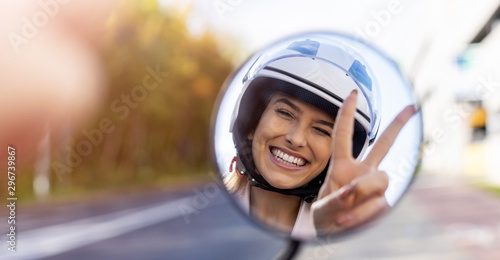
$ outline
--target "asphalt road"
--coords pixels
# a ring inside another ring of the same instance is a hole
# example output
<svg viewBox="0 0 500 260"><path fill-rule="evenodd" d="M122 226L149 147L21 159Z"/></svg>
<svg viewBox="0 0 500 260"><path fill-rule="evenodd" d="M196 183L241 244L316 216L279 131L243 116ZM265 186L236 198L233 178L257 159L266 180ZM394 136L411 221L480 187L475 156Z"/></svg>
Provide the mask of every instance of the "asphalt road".
<svg viewBox="0 0 500 260"><path fill-rule="evenodd" d="M84 201L30 205L21 204L17 210L16 234L16 253L7 252L6 236L0 251L0 259L180 259L271 259L283 249L286 243L283 239L267 233L249 223L212 182L193 187L164 191L129 191L116 194L98 195ZM440 180L430 175L423 175L389 215L381 219L376 225L347 239L324 244L303 245L296 259L401 259L405 260L422 259L451 259L455 260L482 259L500 259L500 198L483 191L479 191L459 182ZM6 221L0 221L0 231L7 233ZM6 212L2 210L0 218L6 219Z"/></svg>
<svg viewBox="0 0 500 260"><path fill-rule="evenodd" d="M2 239L2 249L0 253L0 259L140 259L270 259L281 251L286 243L283 239L270 235L249 223L232 205L225 196L212 182L197 187L177 190L136 193L131 192L97 197L81 202L48 204L18 208L16 227L19 232L16 237L17 247L16 253L7 252L6 238ZM7 233L3 220L1 230ZM0 218L6 219L5 211Z"/></svg>

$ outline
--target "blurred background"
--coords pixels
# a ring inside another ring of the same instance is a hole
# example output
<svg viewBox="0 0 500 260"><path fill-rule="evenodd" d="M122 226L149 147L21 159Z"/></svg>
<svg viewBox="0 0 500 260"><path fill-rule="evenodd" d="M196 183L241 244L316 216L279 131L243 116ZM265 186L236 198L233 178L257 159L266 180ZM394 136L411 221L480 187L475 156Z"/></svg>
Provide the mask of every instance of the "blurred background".
<svg viewBox="0 0 500 260"><path fill-rule="evenodd" d="M53 0L32 4L2 4L5 22L0 31L6 35L2 48L1 127L0 143L5 151L8 144L16 148L16 254L8 251L10 236L2 234L1 259L270 259L284 247L286 240L255 227L236 211L216 184L209 151L211 113L225 78L258 49L287 36L307 31L334 31L351 35L378 48L397 63L413 84L415 94L421 102L424 125L424 140L422 163L415 183L401 203L375 227L342 241L306 246L299 254L299 259L498 259L500 252L500 65L500 2L495 0L467 1L420 1L398 0L354 1L279 1L211 0L170 1L166 0L116 1L84 6L71 2ZM7 177L4 173L0 193L2 198L14 197L7 193ZM0 168L7 169L7 152L2 150ZM7 234L11 225L1 220L0 231ZM5 208L0 211L0 218L7 220L11 212Z"/></svg>
<svg viewBox="0 0 500 260"><path fill-rule="evenodd" d="M18 182L19 196L37 200L55 196L69 196L81 192L144 185L162 185L183 179L204 178L210 167L207 156L210 118L215 99L222 83L232 69L231 53L223 52L217 44L214 32L207 31L193 36L185 25L190 10L175 11L161 6L155 1L120 1L103 26L100 52L106 83L101 89L102 94L96 110L83 124L76 124L77 117L60 122L61 126L56 129L46 126L47 132L34 147L33 165L20 165ZM100 125L103 120L105 128Z"/></svg>

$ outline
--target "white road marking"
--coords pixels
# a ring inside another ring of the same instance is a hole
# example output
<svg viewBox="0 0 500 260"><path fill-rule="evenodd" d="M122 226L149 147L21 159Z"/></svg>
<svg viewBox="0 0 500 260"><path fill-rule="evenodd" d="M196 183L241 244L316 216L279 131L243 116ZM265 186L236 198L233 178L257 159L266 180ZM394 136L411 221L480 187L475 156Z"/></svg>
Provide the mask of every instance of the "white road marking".
<svg viewBox="0 0 500 260"><path fill-rule="evenodd" d="M179 209L179 205L191 205L195 196L191 196L151 206L131 209L56 225L46 227L19 233L16 237L16 253L7 250L5 240L0 251L0 259L11 259L15 260L22 259L37 259L51 256L117 236L165 221L182 216L183 212ZM212 206L220 203L211 203Z"/></svg>

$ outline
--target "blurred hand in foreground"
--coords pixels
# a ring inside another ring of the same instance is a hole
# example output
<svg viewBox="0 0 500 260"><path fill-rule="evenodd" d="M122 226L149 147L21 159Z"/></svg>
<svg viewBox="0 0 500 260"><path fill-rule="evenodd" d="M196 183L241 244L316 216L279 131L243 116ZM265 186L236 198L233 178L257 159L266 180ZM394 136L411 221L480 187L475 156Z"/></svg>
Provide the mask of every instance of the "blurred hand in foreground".
<svg viewBox="0 0 500 260"><path fill-rule="evenodd" d="M105 85L105 81L101 64L99 50L103 36L105 23L114 5L115 0L87 1L45 0L43 1L1 1L0 6L0 34L3 39L0 43L0 120L1 124L0 139L1 157L7 156L7 145L16 146L17 154L23 157L31 157L39 140L47 130L56 131L62 123L68 121L77 125L83 122L96 111Z"/></svg>

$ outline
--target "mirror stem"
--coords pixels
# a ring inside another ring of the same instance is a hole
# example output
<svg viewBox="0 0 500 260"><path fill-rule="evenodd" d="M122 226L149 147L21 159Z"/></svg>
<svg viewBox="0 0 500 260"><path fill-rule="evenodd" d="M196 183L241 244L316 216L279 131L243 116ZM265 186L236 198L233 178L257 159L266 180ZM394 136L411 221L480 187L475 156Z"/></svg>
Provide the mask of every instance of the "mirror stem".
<svg viewBox="0 0 500 260"><path fill-rule="evenodd" d="M275 259L278 260L292 260L297 253L298 253L301 243L300 241L293 239L291 239L284 250L279 253Z"/></svg>

